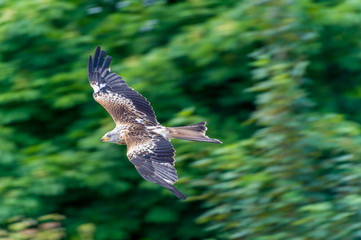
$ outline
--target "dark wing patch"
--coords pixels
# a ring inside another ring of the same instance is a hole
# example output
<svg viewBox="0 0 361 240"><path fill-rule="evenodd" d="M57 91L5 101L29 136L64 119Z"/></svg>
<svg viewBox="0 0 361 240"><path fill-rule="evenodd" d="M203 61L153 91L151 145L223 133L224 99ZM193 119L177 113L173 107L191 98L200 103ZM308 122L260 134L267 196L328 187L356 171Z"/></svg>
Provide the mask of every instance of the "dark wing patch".
<svg viewBox="0 0 361 240"><path fill-rule="evenodd" d="M177 173L174 167L175 158L174 160L175 151L171 143L166 139L160 135L148 131L138 132L131 134L132 130L131 129L130 135L126 135L125 140L128 148L127 153L128 158L134 165L140 175L146 180L159 185L168 189L179 198L186 199L186 196L173 186L173 185L178 179Z"/></svg>
<svg viewBox="0 0 361 240"><path fill-rule="evenodd" d="M100 103L111 115L116 123L124 123L130 121L136 123L138 117L138 123L142 120L147 122L147 125L158 125L154 112L149 102L140 94L128 86L122 78L115 73L111 73L109 67L112 59L110 56L106 56L106 52L102 50L98 47L95 52L93 59L90 54L88 65L88 76L90 84L94 90L94 99ZM124 111L132 111L132 113L127 112L128 118L124 118ZM126 105L117 107L110 104L128 104ZM116 100L116 98L120 98L120 100Z"/></svg>

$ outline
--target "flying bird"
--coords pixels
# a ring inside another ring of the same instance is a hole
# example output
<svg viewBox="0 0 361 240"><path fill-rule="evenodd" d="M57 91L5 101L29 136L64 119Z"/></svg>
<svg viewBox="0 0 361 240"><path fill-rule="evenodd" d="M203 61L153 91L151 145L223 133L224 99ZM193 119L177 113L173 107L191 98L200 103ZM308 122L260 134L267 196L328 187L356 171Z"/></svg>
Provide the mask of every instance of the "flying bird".
<svg viewBox="0 0 361 240"><path fill-rule="evenodd" d="M149 102L142 95L130 88L120 76L115 73L111 73L110 66L112 58L105 53L99 46L95 51L94 58L90 54L88 65L88 74L89 82L94 91L93 95L94 99L104 107L109 113L113 119L116 125L114 129L108 132L101 138L101 142L109 142L121 145L127 144L127 156L138 172L144 179L150 182L155 183L167 189L179 198L186 199L186 196L173 186L178 179L177 173L174 166L175 162L175 150L170 140L174 138L203 142L217 143L221 143L219 140L210 138L205 135L207 129L204 122L192 125L179 127L166 127L161 125L157 120L154 112Z"/></svg>

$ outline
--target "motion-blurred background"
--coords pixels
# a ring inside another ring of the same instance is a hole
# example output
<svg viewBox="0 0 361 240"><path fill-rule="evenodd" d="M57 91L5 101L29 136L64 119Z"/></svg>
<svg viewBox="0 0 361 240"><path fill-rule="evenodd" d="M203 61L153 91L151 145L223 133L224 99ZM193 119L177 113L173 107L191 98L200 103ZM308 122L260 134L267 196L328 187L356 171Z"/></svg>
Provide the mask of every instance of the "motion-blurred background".
<svg viewBox="0 0 361 240"><path fill-rule="evenodd" d="M327 240L361 239L361 2L357 0L256 0L249 1L205 0L31 0L0 0L0 239L89 240L145 239L149 240L166 239ZM222 140L224 145L188 142L179 140L172 141L177 151L176 165L181 180L175 185L190 198L186 201L179 200L168 191L142 179L125 155L126 147L99 143L103 134L115 127L111 117L92 97L92 91L87 79L87 59L99 44L113 58L112 71L120 74L127 83L150 101L161 124L175 126L207 121L208 136Z"/></svg>

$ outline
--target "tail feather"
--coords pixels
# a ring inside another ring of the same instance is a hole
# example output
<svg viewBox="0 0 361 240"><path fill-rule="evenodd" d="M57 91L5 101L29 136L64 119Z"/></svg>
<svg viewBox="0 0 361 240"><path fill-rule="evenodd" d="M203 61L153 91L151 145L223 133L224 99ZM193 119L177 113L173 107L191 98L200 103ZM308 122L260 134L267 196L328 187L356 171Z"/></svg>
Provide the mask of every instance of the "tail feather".
<svg viewBox="0 0 361 240"><path fill-rule="evenodd" d="M205 135L206 130L207 130L206 126L206 122L202 122L197 124L187 126L179 127L167 127L168 137L171 138L175 138L187 140L203 142L207 142L221 144L222 142L216 139L209 138L209 137Z"/></svg>

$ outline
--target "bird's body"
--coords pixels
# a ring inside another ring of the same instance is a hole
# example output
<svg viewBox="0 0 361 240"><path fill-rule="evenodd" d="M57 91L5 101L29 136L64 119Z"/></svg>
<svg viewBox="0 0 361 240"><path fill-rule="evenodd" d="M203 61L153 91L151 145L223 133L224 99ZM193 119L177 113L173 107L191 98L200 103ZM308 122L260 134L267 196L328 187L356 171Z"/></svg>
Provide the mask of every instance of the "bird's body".
<svg viewBox="0 0 361 240"><path fill-rule="evenodd" d="M107 56L98 46L93 59L90 55L88 66L88 76L90 84L94 90L93 97L98 102L109 112L116 124L115 128L104 135L101 142L110 142L122 145L127 144L127 155L129 159L134 165L139 173L146 180L155 183L168 189L179 198L185 199L187 197L172 185L178 180L177 172L174 166L174 153L175 151L169 139L176 138L203 142L222 143L215 139L208 138L205 134L206 129L205 122L183 127L165 127L158 123L153 110L148 101L141 95L128 86L121 77L114 73L110 73L110 67L111 57Z"/></svg>

